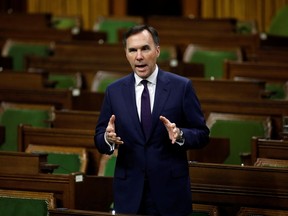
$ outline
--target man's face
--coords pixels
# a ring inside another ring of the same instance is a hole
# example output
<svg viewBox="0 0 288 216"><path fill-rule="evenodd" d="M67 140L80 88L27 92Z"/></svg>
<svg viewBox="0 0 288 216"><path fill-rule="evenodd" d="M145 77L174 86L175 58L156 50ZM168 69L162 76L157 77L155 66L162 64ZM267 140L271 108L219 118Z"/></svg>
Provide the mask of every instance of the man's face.
<svg viewBox="0 0 288 216"><path fill-rule="evenodd" d="M134 72L140 77L144 79L150 76L153 72L155 70L157 58L159 57L160 51L160 47L155 45L155 44L151 35L147 30L145 30L141 32L131 36L128 39L127 37L125 53L126 51L126 57L130 64Z"/></svg>

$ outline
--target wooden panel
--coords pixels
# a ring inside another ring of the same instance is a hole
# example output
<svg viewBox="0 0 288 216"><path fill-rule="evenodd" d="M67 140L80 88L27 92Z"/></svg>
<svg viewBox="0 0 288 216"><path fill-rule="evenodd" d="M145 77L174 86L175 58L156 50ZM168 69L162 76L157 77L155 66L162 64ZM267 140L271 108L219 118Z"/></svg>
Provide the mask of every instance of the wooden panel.
<svg viewBox="0 0 288 216"><path fill-rule="evenodd" d="M283 63L277 62L243 62L227 61L225 64L225 78L230 79L245 78L256 79L264 81L268 83L269 82L285 83L288 79L288 64L281 62Z"/></svg>
<svg viewBox="0 0 288 216"><path fill-rule="evenodd" d="M5 174L0 174L0 188L7 190L24 190L34 192L46 192L53 193L56 199L56 208L64 208L84 210L103 211L108 212L110 206L113 201L112 188L112 178L107 177L89 176L84 175L79 173L75 173L70 175L61 175L41 174L37 175Z"/></svg>
<svg viewBox="0 0 288 216"><path fill-rule="evenodd" d="M287 209L288 203L288 188L287 183L288 173L288 169L267 168L261 167L227 165L219 164L191 163L189 169L191 180L192 199L194 203L201 203L217 205L222 215L236 215L235 213L243 206L248 206L252 207L265 208ZM228 211L232 211L233 208L234 214L228 213Z"/></svg>
<svg viewBox="0 0 288 216"><path fill-rule="evenodd" d="M237 212L237 216L249 216L256 215L275 216L277 215L286 216L288 215L288 211L277 209L272 209L260 208L242 207L238 213Z"/></svg>
<svg viewBox="0 0 288 216"><path fill-rule="evenodd" d="M1 89L0 87L0 101L4 101L21 103L34 104L45 104L54 105L56 109L66 108L71 110L72 106L72 90L52 89Z"/></svg>
<svg viewBox="0 0 288 216"><path fill-rule="evenodd" d="M49 74L39 73L28 73L21 71L22 72L12 71L2 71L0 74L0 84L1 88L11 89L17 89L15 88L22 89L41 89L45 87L45 81L47 81L48 75Z"/></svg>
<svg viewBox="0 0 288 216"><path fill-rule="evenodd" d="M2 164L2 166L0 166L0 173L13 174L38 174L41 172L40 167L40 163L44 163L48 160L47 159L45 155L40 155L27 153L19 152L8 152L0 151L0 164Z"/></svg>
<svg viewBox="0 0 288 216"><path fill-rule="evenodd" d="M288 158L288 144L287 140L265 139L260 139L256 137L252 139L252 163L256 163L257 158L265 158L280 159L287 160Z"/></svg>
<svg viewBox="0 0 288 216"><path fill-rule="evenodd" d="M15 28L24 30L25 29L33 30L40 29L45 29L49 27L51 16L51 14L47 13L35 13L31 14L21 13L10 13L12 14L4 13L0 13L0 28L3 29Z"/></svg>
<svg viewBox="0 0 288 216"><path fill-rule="evenodd" d="M54 115L54 119L52 122L53 127L56 128L66 128L83 129L94 130L96 126L100 113L100 111L90 111L70 110L55 110Z"/></svg>
<svg viewBox="0 0 288 216"><path fill-rule="evenodd" d="M265 82L261 81L236 81L232 80L220 79L210 80L202 78L191 78L194 87L200 100L203 99L208 100L206 99L217 100L224 100L237 101L241 98L245 98L247 101L250 100L261 99L262 96L265 90ZM217 94L214 92L217 91Z"/></svg>

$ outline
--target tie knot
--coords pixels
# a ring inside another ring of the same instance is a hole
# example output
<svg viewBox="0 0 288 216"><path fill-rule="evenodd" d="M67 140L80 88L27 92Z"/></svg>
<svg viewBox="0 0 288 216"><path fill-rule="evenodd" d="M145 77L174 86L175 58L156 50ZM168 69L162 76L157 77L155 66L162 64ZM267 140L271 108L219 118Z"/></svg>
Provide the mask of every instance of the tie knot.
<svg viewBox="0 0 288 216"><path fill-rule="evenodd" d="M148 81L146 80L142 80L141 83L145 86L143 87L147 87L147 85Z"/></svg>

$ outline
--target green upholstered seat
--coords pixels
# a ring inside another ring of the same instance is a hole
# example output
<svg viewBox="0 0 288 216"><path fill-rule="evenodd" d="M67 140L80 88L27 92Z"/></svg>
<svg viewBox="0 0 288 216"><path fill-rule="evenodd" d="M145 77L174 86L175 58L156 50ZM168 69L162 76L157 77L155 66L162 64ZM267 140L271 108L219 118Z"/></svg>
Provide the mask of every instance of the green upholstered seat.
<svg viewBox="0 0 288 216"><path fill-rule="evenodd" d="M42 110L16 109L10 108L12 109L6 109L2 114L1 120L0 124L4 126L5 128L5 142L1 145L0 146L0 150L7 151L16 151L18 150L17 145L17 140L18 136L17 132L19 123L20 124L28 124L33 126L42 127L49 127L50 113L48 110Z"/></svg>
<svg viewBox="0 0 288 216"><path fill-rule="evenodd" d="M161 51L159 56L157 60L159 62L168 61L175 60L173 59L177 60L177 50L175 46L167 46L163 45L165 46L161 46Z"/></svg>
<svg viewBox="0 0 288 216"><path fill-rule="evenodd" d="M39 192L24 191L6 190L0 189L0 215L7 216L49 216L49 209L55 208L56 202L53 193Z"/></svg>
<svg viewBox="0 0 288 216"><path fill-rule="evenodd" d="M105 92L106 89L110 84L118 79L119 79L124 76L128 74L127 73L111 71L97 71L93 79L91 87L91 91L96 92Z"/></svg>
<svg viewBox="0 0 288 216"><path fill-rule="evenodd" d="M113 20L112 20L103 20L99 25L99 31L102 31L107 33L107 43L115 43L119 42L118 35L118 30L120 29L129 28L137 24L138 23L136 23L132 21Z"/></svg>
<svg viewBox="0 0 288 216"><path fill-rule="evenodd" d="M114 155L112 155L107 162L105 168L104 172L104 176L109 176L113 177L114 175L116 161L117 157Z"/></svg>
<svg viewBox="0 0 288 216"><path fill-rule="evenodd" d="M87 159L88 161L87 151L85 148L65 146L55 146L45 145L29 144L25 152L32 153L44 153L48 154L47 158L47 162L50 164L54 164L59 165L59 167L55 169L54 168L53 174L68 174L77 172L81 172L86 173L87 167Z"/></svg>
<svg viewBox="0 0 288 216"><path fill-rule="evenodd" d="M41 200L25 198L2 197L1 197L0 198L0 203L1 215L6 216L49 216L48 211L47 204L45 200Z"/></svg>
<svg viewBox="0 0 288 216"><path fill-rule="evenodd" d="M53 174L68 174L81 171L80 170L80 166L81 162L80 163L79 155L75 154L54 153L48 152L47 162L50 164L56 164L60 166L58 168L54 170Z"/></svg>
<svg viewBox="0 0 288 216"><path fill-rule="evenodd" d="M99 31L106 32L107 34L107 40L106 42L111 44L121 42L121 38L118 38L119 32L120 30L127 29L133 26L138 24L143 23L143 17L131 16L118 17L110 16L103 17L99 17L95 24L94 29L95 31Z"/></svg>
<svg viewBox="0 0 288 216"><path fill-rule="evenodd" d="M118 153L118 149L115 149L112 155L103 154L101 157L100 162L98 173L98 176L108 176L113 177L114 175L115 167Z"/></svg>
<svg viewBox="0 0 288 216"><path fill-rule="evenodd" d="M70 16L72 17L66 16L68 17L62 16L53 16L52 19L51 24L52 22L52 28L58 29L61 30L67 30L72 29L76 27L80 27L80 21L78 17L76 17Z"/></svg>
<svg viewBox="0 0 288 216"><path fill-rule="evenodd" d="M49 74L48 79L50 81L55 81L56 83L55 88L64 89L68 89L81 88L82 80L81 81L81 76L76 74L75 75L63 74Z"/></svg>
<svg viewBox="0 0 288 216"><path fill-rule="evenodd" d="M288 19L288 5L284 6L284 7L277 11L276 15L273 17L267 32L270 35L278 36L282 36L287 37L288 35L287 21Z"/></svg>
<svg viewBox="0 0 288 216"><path fill-rule="evenodd" d="M206 49L201 49L197 48L187 47L187 49L194 49L191 51L186 52L184 59L184 62L196 63L200 63L204 65L204 75L207 79L212 77L217 78L223 78L224 74L224 64L225 60L239 60L239 52L235 51L222 50L210 49L212 50Z"/></svg>
<svg viewBox="0 0 288 216"><path fill-rule="evenodd" d="M210 137L225 137L230 139L230 153L224 162L226 164L232 164L241 165L241 160L240 153L251 153L251 140L253 136L260 137L270 137L271 133L271 118L267 117L256 116L256 117L251 116L227 114L219 114L217 117L217 113L213 118L213 113L207 118L207 124L210 129Z"/></svg>
<svg viewBox="0 0 288 216"><path fill-rule="evenodd" d="M7 51L6 55L10 57L12 57L13 65L13 70L15 70L20 71L25 69L25 56L30 55L45 56L49 56L50 54L50 49L49 45L43 44L39 44L16 42L8 42L6 47Z"/></svg>
<svg viewBox="0 0 288 216"><path fill-rule="evenodd" d="M273 92L273 93L270 98L271 99L285 99L286 97L286 91L285 84L279 83L266 83L265 88L268 92Z"/></svg>
<svg viewBox="0 0 288 216"><path fill-rule="evenodd" d="M255 20L238 20L237 23L236 28L236 32L239 34L256 34L258 32L257 25Z"/></svg>

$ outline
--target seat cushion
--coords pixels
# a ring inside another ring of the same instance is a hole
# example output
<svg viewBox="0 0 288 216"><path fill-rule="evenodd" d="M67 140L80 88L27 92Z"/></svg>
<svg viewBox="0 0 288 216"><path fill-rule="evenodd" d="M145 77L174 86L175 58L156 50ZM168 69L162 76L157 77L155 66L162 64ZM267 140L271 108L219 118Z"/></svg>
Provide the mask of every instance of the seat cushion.
<svg viewBox="0 0 288 216"><path fill-rule="evenodd" d="M0 124L4 126L5 128L5 142L0 146L0 150L7 151L16 151L18 150L17 143L18 136L17 132L19 123L20 124L28 124L33 126L42 127L49 127L48 119L49 120L50 119L50 115L49 111L45 110L40 110L12 109L8 109L4 111L2 115Z"/></svg>

